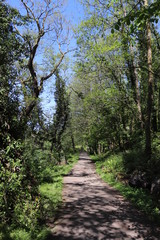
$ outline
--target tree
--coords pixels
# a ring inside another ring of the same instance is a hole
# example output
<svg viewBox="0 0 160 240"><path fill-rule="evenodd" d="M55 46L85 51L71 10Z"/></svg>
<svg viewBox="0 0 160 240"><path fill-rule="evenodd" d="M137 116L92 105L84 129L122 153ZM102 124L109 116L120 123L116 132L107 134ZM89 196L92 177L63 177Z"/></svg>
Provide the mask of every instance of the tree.
<svg viewBox="0 0 160 240"><path fill-rule="evenodd" d="M19 108L20 103L19 98L19 90L16 83L18 79L18 74L15 67L15 62L20 61L22 56L22 51L25 55L25 48L20 38L16 36L15 32L13 30L13 26L12 19L14 18L18 25L19 20L23 25L23 19L15 9L9 7L5 3L1 2L0 5L1 20L0 27L0 74L1 77L0 88L0 145L2 148L6 146L5 142L9 133L13 138L18 139L20 135L21 137L19 122L20 111Z"/></svg>
<svg viewBox="0 0 160 240"><path fill-rule="evenodd" d="M151 30L149 20L147 20L146 24L146 28L147 46L147 51L148 69L148 89L147 106L146 123L146 144L145 148L146 154L149 160L150 159L151 159L152 150L151 147L151 116L152 112L153 96L153 78L152 61L152 52L151 35ZM147 7L148 7L148 0L144 0L144 6Z"/></svg>
<svg viewBox="0 0 160 240"><path fill-rule="evenodd" d="M1 180L0 187L1 194L0 197L0 204L1 214L0 212L1 223L5 223L7 222L12 223L13 220L17 211L22 211L23 210L18 208L18 203L19 204L29 199L31 196L27 189L29 184L28 183L28 179L25 179L25 165L22 152L22 143L18 140L23 138L24 134L19 123L20 113L20 106L19 91L17 83L18 78L18 74L15 67L15 62L20 61L23 53L23 57L26 54L25 47L19 37L15 33L13 29L13 19L17 24L17 26L20 22L22 27L24 21L23 17L18 13L18 11L10 7L3 2L1 2L0 5L1 22L0 23L0 73L1 77L0 86L0 170L1 168L0 175ZM28 195L26 198L26 192ZM18 219L15 220L18 222Z"/></svg>
<svg viewBox="0 0 160 240"><path fill-rule="evenodd" d="M58 154L58 160L59 162L61 158L62 142L62 136L66 128L67 123L69 118L69 97L66 91L66 88L64 80L60 76L57 70L56 73L56 89L54 95L55 97L56 109L55 113L53 117L53 124L51 127L51 144L52 142L51 148L51 152L54 150L55 153Z"/></svg>
<svg viewBox="0 0 160 240"><path fill-rule="evenodd" d="M153 98L153 92L157 96L157 88L159 84L157 86L158 72L158 54L157 56L158 44L150 46L152 37L152 44L160 42L156 36L159 36L157 30L155 30L158 19L159 9L157 1L149 4L145 0L145 7L142 1L130 1L129 5L127 1L96 1L83 1L87 11L87 17L81 24L77 32L78 38L78 58L75 77L82 83L81 88L84 84L81 79L85 79L85 86L90 92L87 96L83 95L84 99L83 102L87 99L90 94L94 95L97 88L99 89L99 96L102 96L102 91L108 92L108 88L114 88L121 93L117 95L118 103L113 106L114 93L110 104L113 109L117 109L116 113L107 107L107 118L103 128L109 130L108 122L111 116L113 128L110 132L110 138L114 139L114 145L118 144L121 149L125 149L126 147L136 143L138 138L140 143L145 136L145 151L148 157L151 158L151 144L153 139L151 137L152 129L154 132L154 137L157 131L158 111L159 113L157 100ZM99 131L94 122L93 127L96 137ZM101 108L99 103L97 103L98 108L103 112L105 108ZM100 116L100 113L95 111L94 114ZM93 101L89 108L93 109ZM144 80L149 79L149 84ZM151 55L154 49L154 56ZM156 81L152 81L155 77ZM114 30L112 29L114 25Z"/></svg>
<svg viewBox="0 0 160 240"><path fill-rule="evenodd" d="M27 19L28 23L26 27L26 30L22 31L15 24L14 27L18 35L19 35L26 46L28 50L28 54L27 63L25 58L20 66L21 78L20 80L25 102L25 108L24 106L23 116L29 116L32 110L35 106L38 98L43 89L43 85L45 81L52 77L58 68L67 52L68 52L68 49L64 50L64 49L67 44L67 39L68 31L65 27L65 21L61 13L61 9L63 5L63 1L59 1L55 2L45 0L41 2L37 5L35 1L29 1L21 0L23 6L26 11L27 15ZM48 44L54 44L56 49L52 50L53 54L52 59L52 65L51 69L45 68L49 71L42 71L36 64L36 60L40 46L41 48L41 52L43 48L41 44L44 40L46 49ZM23 72L28 70L26 69L30 70L24 74ZM47 38L50 38L48 43ZM59 48L59 53L57 52Z"/></svg>

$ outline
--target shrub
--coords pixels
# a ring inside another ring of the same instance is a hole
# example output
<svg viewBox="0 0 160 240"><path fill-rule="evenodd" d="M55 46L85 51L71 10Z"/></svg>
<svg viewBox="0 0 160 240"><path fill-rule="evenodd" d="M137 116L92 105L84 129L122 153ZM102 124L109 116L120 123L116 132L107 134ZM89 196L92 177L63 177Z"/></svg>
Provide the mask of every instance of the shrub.
<svg viewBox="0 0 160 240"><path fill-rule="evenodd" d="M17 230L13 230L10 235L11 239L18 240L31 240L31 236L30 233L28 233L25 229L21 230L23 229L15 229Z"/></svg>
<svg viewBox="0 0 160 240"><path fill-rule="evenodd" d="M24 228L31 231L32 230L36 228L38 221L39 216L40 218L40 200L37 196L36 199L33 201L31 198L31 196L27 196L27 199L22 199L17 203L16 203L14 211L14 215L13 220L14 218L14 224L15 222L17 226Z"/></svg>
<svg viewBox="0 0 160 240"><path fill-rule="evenodd" d="M147 169L147 159L145 157L144 152L143 150L135 149L136 150L132 150L127 152L123 154L123 162L125 170L127 173L131 173L135 170L141 170L143 171Z"/></svg>

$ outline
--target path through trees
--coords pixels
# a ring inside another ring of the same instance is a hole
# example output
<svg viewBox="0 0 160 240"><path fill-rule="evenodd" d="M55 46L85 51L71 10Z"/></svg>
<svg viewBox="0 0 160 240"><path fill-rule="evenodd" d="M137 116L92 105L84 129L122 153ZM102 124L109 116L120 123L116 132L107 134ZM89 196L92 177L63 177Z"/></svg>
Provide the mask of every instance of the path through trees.
<svg viewBox="0 0 160 240"><path fill-rule="evenodd" d="M120 195L118 191L115 190L107 184L103 182L95 172L94 165L86 153L81 153L79 162L75 166L70 175L64 177L64 188L63 195L64 205L61 210L56 226L49 225L52 227L53 235L50 239L56 239L61 240L70 239L68 240L77 239L94 240L107 239L159 239L160 231L155 225L147 220L143 214L138 211Z"/></svg>

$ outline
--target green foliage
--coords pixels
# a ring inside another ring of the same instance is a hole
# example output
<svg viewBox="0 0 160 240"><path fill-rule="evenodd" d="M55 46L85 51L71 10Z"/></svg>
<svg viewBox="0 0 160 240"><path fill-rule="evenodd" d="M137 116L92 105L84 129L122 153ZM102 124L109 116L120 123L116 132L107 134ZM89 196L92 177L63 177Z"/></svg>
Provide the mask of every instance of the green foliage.
<svg viewBox="0 0 160 240"><path fill-rule="evenodd" d="M31 239L31 235L27 232L26 231L21 229L17 229L17 230L12 231L10 235L11 239L20 240L30 240Z"/></svg>
<svg viewBox="0 0 160 240"><path fill-rule="evenodd" d="M49 238L47 237L49 237L51 233L50 229L48 229L44 227L40 230L38 232L37 230L36 239L37 240L45 240Z"/></svg>
<svg viewBox="0 0 160 240"><path fill-rule="evenodd" d="M5 149L1 151L0 160L1 160L0 165L1 170L0 173L1 182L0 185L0 193L1 191L0 197L0 201L1 211L0 215L1 219L2 222L7 220L14 209L15 203L20 196L21 198L21 191L20 191L22 183L23 175L23 169L21 161L21 148L20 150L21 145L16 141L12 140L8 135L7 141L8 143L6 149Z"/></svg>
<svg viewBox="0 0 160 240"><path fill-rule="evenodd" d="M42 200L43 210L42 209L42 214L44 218L49 217L53 217L55 214L55 212L60 205L61 205L62 201L61 195L62 187L62 178L57 178L57 182L51 184L47 183L40 185L40 188L39 188Z"/></svg>
<svg viewBox="0 0 160 240"><path fill-rule="evenodd" d="M41 174L41 182L46 183L53 183L53 177L54 173L51 171L50 167L46 167L48 168L45 168Z"/></svg>
<svg viewBox="0 0 160 240"><path fill-rule="evenodd" d="M3 240L32 240L30 239L39 240L46 240L50 234L50 230L45 227L43 227L39 229L34 229L34 232L29 232L24 229L20 228L13 229L15 228L11 227L8 227L1 225L0 228L0 239Z"/></svg>
<svg viewBox="0 0 160 240"><path fill-rule="evenodd" d="M9 137L6 140L6 148L1 153L1 169L0 176L2 180L0 184L0 188L1 192L0 197L0 206L2 211L0 213L1 221L4 225L3 230L9 223L10 227L7 231L2 231L2 239L21 239L24 234L24 239L45 239L48 233L48 231L44 228L43 232L39 230L40 226L40 218L43 223L45 218L51 214L53 215L55 211L60 204L61 200L62 182L62 175L67 173L78 159L78 155L74 156L68 156L68 164L56 166L54 162L50 160L50 142L46 141L42 143L40 139L41 135L38 136L35 132L32 132L32 139L30 136L30 125L27 132L25 140L21 143ZM40 193L39 192L38 186L41 182ZM9 231L7 236L7 232Z"/></svg>
<svg viewBox="0 0 160 240"><path fill-rule="evenodd" d="M135 170L137 170L146 171L147 169L147 162L145 157L144 152L143 150L137 149L136 148L134 149L129 151L123 154L123 163L125 167L127 173L131 173Z"/></svg>
<svg viewBox="0 0 160 240"><path fill-rule="evenodd" d="M33 182L34 180L36 185L37 184L42 181L43 181L42 173L44 169L47 171L46 168L46 164L47 160L49 163L50 159L50 148L51 144L47 141L43 142L43 146L41 150L41 143L36 143L36 139L37 137L36 135L31 139L30 137L25 139L23 147L23 153L25 164L25 165L27 172L28 178L32 179Z"/></svg>
<svg viewBox="0 0 160 240"><path fill-rule="evenodd" d="M17 78L17 71L15 67L15 62L21 59L22 53L25 54L25 48L23 48L23 53L22 50L23 45L19 37L18 38L13 30L13 18L15 21L15 25L18 20L20 16L18 12L6 5L2 0L0 3L0 13L1 17L0 26L0 73L1 77L0 86L0 147L7 147L5 142L8 134L17 139L18 139L21 134L22 137L22 133L20 133L19 114L19 90L16 84Z"/></svg>
<svg viewBox="0 0 160 240"><path fill-rule="evenodd" d="M109 149L113 152L121 150L123 154L103 156L103 161L96 161L98 172L109 182L115 186L126 196L146 211L158 217L159 209L152 201L144 191L130 188L119 183L114 179L120 179L125 181L125 176L136 170L144 170L151 176L159 176L160 168L160 162L159 153L160 149L159 132L160 128L159 87L159 32L156 28L159 18L159 0L154 1L146 8L140 1L101 1L93 0L83 2L86 7L87 17L80 25L76 32L78 46L76 52L77 59L74 69L75 73L66 92L66 84L59 71L54 71L54 67L59 66L62 55L58 53L54 55L52 50L46 49L45 53L47 57L42 68L35 64L36 52L47 28L50 32L51 22L43 17L47 12L40 14L43 3L40 3L41 7L37 9L35 4L30 5L31 9L26 16L22 17L18 11L9 7L3 0L0 4L0 73L1 77L0 86L0 171L1 182L0 187L0 219L2 223L2 239L45 239L48 233L47 229L42 227L40 223L53 214L62 202L62 177L70 171L77 158L70 155L76 150L76 145L83 147L93 153L106 153ZM152 111L152 158L147 162L143 153L144 145L144 133L147 116L147 103L148 88L146 79L148 78L146 24L150 20L152 30L152 40L154 84L154 99ZM43 82L54 73L56 77L56 89L54 95L56 106L53 122L48 125L45 121L38 97L43 88ZM49 24L40 30L43 24L39 24L37 35L32 31L36 26L38 15ZM24 30L24 23L28 30L20 38L12 25L20 26L18 30ZM55 31L55 39L59 40L60 45L65 42L58 35L61 31ZM27 105L29 118L23 118ZM32 10L35 17L29 16ZM58 25L60 13L58 8ZM53 11L47 7L45 11ZM30 64L27 63L30 55ZM88 7L91 2L92 7ZM20 88L19 80L22 84ZM46 0L45 4L49 4Z"/></svg>
<svg viewBox="0 0 160 240"><path fill-rule="evenodd" d="M31 197L26 196L27 199L24 199L16 203L14 211L14 215L13 220L16 225L20 225L18 226L21 227L29 231L34 231L38 223L38 219L40 216L40 200L38 196L33 200L32 201Z"/></svg>
<svg viewBox="0 0 160 240"><path fill-rule="evenodd" d="M54 158L55 151L51 154L51 145L48 131L48 127L44 119L40 105L40 101L35 101L35 90L37 99L40 91L43 86L43 81L38 89L39 77L36 86L34 78L34 87L32 84L31 77L26 69L28 65L29 52L26 45L29 44L29 50L34 49L32 53L33 59L36 53L36 46L33 45L36 41L36 35L30 29L33 23L29 15L22 17L18 10L10 8L3 0L0 4L0 12L1 16L0 27L0 74L1 76L0 87L0 176L1 180L0 185L0 221L2 224L2 230L1 239L43 239L47 234L46 228L41 232L40 218L43 223L42 214L42 202L45 201L45 196L40 196L38 186L47 182L53 183L54 187L48 186L44 187L49 188L51 193L54 190L56 194L62 190L62 176L56 176L57 170L63 173L68 170L54 167L55 161L49 161ZM62 135L62 127L64 131L68 110L68 96L65 90L65 83L60 77L56 84L58 90L55 95L58 106L57 112L58 138ZM58 58L53 57L51 64L46 70L45 75L53 70L53 64L61 64L57 60L62 56L59 54ZM37 104L29 119L25 118L25 104L31 104L29 111ZM48 200L55 206L59 200L52 201L55 196L49 195ZM24 25L27 26L28 33L20 35L18 30L24 30ZM34 77L36 77L35 73L38 67L32 62L30 65L31 69L33 66ZM58 147L56 154L61 154ZM72 166L71 160L67 167ZM48 11L48 7L44 10ZM53 169L52 174L50 168ZM34 5L30 6L34 8ZM32 14L38 14L37 12Z"/></svg>
<svg viewBox="0 0 160 240"><path fill-rule="evenodd" d="M156 140L155 133L159 132L159 95L158 70L159 35L158 25L156 25L159 20L159 1L149 2L145 4L138 1L131 1L129 4L128 1L93 1L88 2L82 1L87 13L86 17L80 24L76 32L78 48L76 54L77 58L74 77L71 83L71 106L72 120L76 125L74 133L78 142L88 146L89 150L93 153L104 152L108 149L126 151L135 147L139 152L144 151L144 138L147 143L147 138L144 134L147 128L146 126L148 117L147 106L148 87L146 79L148 79L148 63L147 56L148 51L147 44L147 24L149 20L153 23L150 24L152 35L152 43L153 59L152 59L154 78L154 99L152 111L151 128L153 132L152 138L153 150L159 147L158 140ZM156 159L156 153L152 159L155 165L159 165ZM135 169L134 162L130 168ZM149 99L148 104L153 100ZM140 156L138 156L141 165Z"/></svg>
<svg viewBox="0 0 160 240"><path fill-rule="evenodd" d="M119 18L117 22L114 27L115 27L115 29L119 31L120 27L124 24L130 25L130 28L131 32L129 33L133 33L138 27L138 30L142 30L145 26L147 21L150 21L151 23L155 23L157 24L159 20L159 17L158 19L160 12L159 2L158 0L154 2L145 7L144 6L137 10L138 8L138 4L140 3L135 4L135 5L131 10L125 17L121 18ZM114 33L114 29L113 28L112 33Z"/></svg>
<svg viewBox="0 0 160 240"><path fill-rule="evenodd" d="M53 117L53 123L50 128L51 134L50 132L51 138L51 144L52 142L51 148L51 152L53 152L54 156L55 159L59 162L61 161L62 143L62 136L66 129L66 127L69 117L69 97L66 91L65 81L61 78L57 70L56 75L56 89L54 95L55 97L56 109L55 113Z"/></svg>
<svg viewBox="0 0 160 240"><path fill-rule="evenodd" d="M125 174L125 168L123 164L123 154L121 153L117 155L111 155L107 157L107 155L96 156L92 156L92 160L95 161L96 165L96 167L99 171L103 170L101 171L105 174L104 175L108 173L113 174L111 175L116 176L117 172L119 174Z"/></svg>
<svg viewBox="0 0 160 240"><path fill-rule="evenodd" d="M22 155L22 146L19 142L9 139L8 140L8 146L6 147L6 151L2 151L1 162L1 167L0 178L1 176L0 191L1 191L0 198L1 213L0 217L2 222L11 222L11 224L30 230L34 229L37 224L37 220L40 214L40 202L36 188L37 188L35 183L34 185L30 182L34 179L29 176L30 169L25 164L24 159ZM28 171L25 170L28 169Z"/></svg>

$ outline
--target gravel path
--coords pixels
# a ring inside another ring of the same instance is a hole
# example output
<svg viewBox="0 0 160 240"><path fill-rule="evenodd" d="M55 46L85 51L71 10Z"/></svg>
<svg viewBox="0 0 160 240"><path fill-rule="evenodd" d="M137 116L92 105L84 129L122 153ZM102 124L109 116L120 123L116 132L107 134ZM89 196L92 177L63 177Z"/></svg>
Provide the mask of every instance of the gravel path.
<svg viewBox="0 0 160 240"><path fill-rule="evenodd" d="M86 153L82 153L78 162L73 169L71 175L64 177L64 187L63 196L64 204L55 225L52 229L53 235L48 239L65 240L75 240L73 239L82 240L82 239L89 240L115 239L119 240L126 239L156 239L160 239L160 230L152 223L148 221L143 214L138 211L115 190L107 184L103 182L95 172L95 167Z"/></svg>

